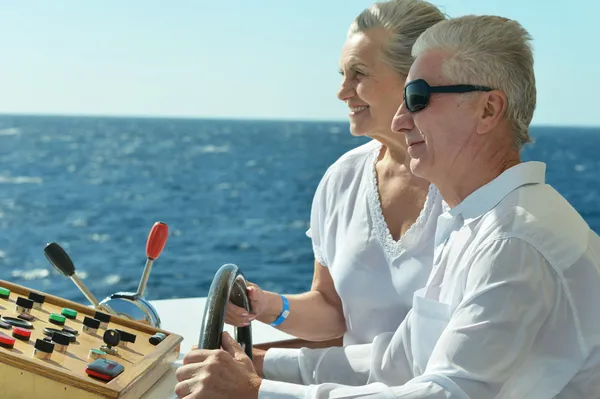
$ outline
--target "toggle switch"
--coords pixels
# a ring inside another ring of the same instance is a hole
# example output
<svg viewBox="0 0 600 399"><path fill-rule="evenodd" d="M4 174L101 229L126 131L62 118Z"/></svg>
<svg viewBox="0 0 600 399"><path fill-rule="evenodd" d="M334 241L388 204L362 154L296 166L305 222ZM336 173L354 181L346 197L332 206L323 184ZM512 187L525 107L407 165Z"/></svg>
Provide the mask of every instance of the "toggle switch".
<svg viewBox="0 0 600 399"><path fill-rule="evenodd" d="M43 333L48 336L51 337L56 333L60 333L68 337L71 343L76 342L76 336L73 334L66 332L63 330L58 329L54 328L47 327L43 329Z"/></svg>
<svg viewBox="0 0 600 399"><path fill-rule="evenodd" d="M83 321L83 323L82 332L92 334L96 334L101 322L99 320L89 317L86 316Z"/></svg>
<svg viewBox="0 0 600 399"><path fill-rule="evenodd" d="M55 332L52 336L52 342L54 343L55 347L55 348L58 352L63 353L67 352L69 344L70 344L70 339L66 334L59 332Z"/></svg>
<svg viewBox="0 0 600 399"><path fill-rule="evenodd" d="M131 344L134 344L136 340L137 336L136 335L122 330L116 329L115 330L119 333L120 337L120 341L119 346L122 347L128 347L130 343Z"/></svg>
<svg viewBox="0 0 600 399"><path fill-rule="evenodd" d="M96 311L94 316L94 320L95 319L100 321L100 328L105 329L108 327L108 323L110 322L111 316L107 314L97 311Z"/></svg>
<svg viewBox="0 0 600 399"><path fill-rule="evenodd" d="M37 339L34 348L33 355L37 358L43 360L50 359L51 355L53 352L55 345L51 342L44 339Z"/></svg>
<svg viewBox="0 0 600 399"><path fill-rule="evenodd" d="M149 342L153 345L156 346L166 338L166 335L163 333L158 332L153 335L153 336L149 338Z"/></svg>
<svg viewBox="0 0 600 399"><path fill-rule="evenodd" d="M30 292L28 298L34 302L33 305L33 309L40 310L41 310L46 298L44 295L39 294L35 292Z"/></svg>
<svg viewBox="0 0 600 399"><path fill-rule="evenodd" d="M34 303L31 299L26 298L22 297L17 297L15 310L17 314L26 313L30 313Z"/></svg>

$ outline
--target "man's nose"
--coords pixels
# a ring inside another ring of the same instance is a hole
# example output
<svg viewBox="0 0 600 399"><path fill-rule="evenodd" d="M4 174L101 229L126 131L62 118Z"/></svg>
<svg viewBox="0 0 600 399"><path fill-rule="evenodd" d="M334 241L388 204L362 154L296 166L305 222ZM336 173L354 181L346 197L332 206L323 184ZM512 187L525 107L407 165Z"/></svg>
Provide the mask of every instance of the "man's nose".
<svg viewBox="0 0 600 399"><path fill-rule="evenodd" d="M402 103L396 112L393 118L391 126L392 131L398 133L404 133L413 129L414 127L414 122L412 113L408 111L405 105L405 102Z"/></svg>

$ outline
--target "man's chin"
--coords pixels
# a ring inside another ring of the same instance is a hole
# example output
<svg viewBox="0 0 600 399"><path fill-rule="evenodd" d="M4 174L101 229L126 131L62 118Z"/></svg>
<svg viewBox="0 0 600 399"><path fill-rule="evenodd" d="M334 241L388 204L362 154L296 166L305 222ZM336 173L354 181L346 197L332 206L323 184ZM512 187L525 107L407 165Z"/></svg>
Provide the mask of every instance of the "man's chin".
<svg viewBox="0 0 600 399"><path fill-rule="evenodd" d="M429 175L428 170L429 169L425 163L424 161L419 158L411 158L410 163L410 167L411 171L415 176L429 180L428 175Z"/></svg>

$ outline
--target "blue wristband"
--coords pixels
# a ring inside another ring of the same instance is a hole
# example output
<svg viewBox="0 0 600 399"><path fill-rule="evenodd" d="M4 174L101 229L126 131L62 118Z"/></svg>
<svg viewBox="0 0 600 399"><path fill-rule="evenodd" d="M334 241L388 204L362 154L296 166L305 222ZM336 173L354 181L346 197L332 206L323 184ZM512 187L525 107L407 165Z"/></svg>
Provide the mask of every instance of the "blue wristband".
<svg viewBox="0 0 600 399"><path fill-rule="evenodd" d="M282 299L283 303L283 309L281 313L277 319L271 323L269 324L274 327L275 327L279 325L286 320L290 312L289 309L289 305L288 301L286 297L282 295L280 295Z"/></svg>

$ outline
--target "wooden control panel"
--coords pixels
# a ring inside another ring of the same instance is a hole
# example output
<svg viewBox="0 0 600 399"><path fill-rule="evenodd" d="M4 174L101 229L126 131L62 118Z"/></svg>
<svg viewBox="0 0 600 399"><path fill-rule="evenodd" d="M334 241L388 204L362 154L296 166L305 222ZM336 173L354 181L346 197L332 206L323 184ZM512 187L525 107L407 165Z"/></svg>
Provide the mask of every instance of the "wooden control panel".
<svg viewBox="0 0 600 399"><path fill-rule="evenodd" d="M96 309L8 282L0 279L0 397L15 399L50 398L80 399L136 399L141 397L170 367L179 356L181 336L140 323L111 315L108 322L100 321L107 315L97 314Z"/></svg>

